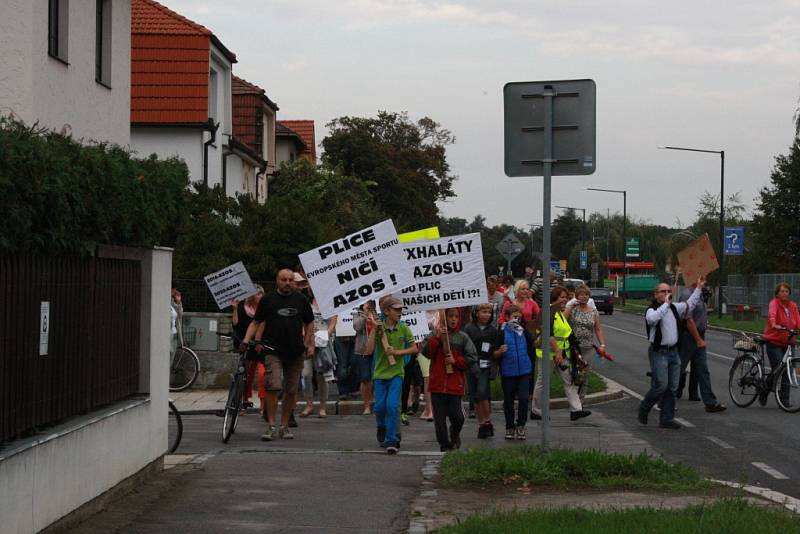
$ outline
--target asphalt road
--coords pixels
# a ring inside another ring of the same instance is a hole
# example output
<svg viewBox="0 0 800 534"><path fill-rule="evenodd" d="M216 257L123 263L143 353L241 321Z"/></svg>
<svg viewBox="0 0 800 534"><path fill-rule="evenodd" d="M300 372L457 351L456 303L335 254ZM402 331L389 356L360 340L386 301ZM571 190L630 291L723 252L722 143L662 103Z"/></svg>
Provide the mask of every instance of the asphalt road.
<svg viewBox="0 0 800 534"><path fill-rule="evenodd" d="M800 414L789 414L780 410L771 394L767 406L761 407L757 402L745 409L734 406L728 394L728 373L737 351L733 349L730 334L707 331L708 360L713 390L719 401L729 408L723 413L706 413L702 402L678 400L678 422L689 423L679 430L658 429L658 413L651 412L649 426L641 426L636 419L638 400L633 397L601 407L605 415L621 423L636 436L648 441L671 460L689 464L711 477L769 488L800 499ZM609 351L615 356L615 362L603 362L596 367L600 373L618 382L642 397L649 388L647 348L643 316L615 312L613 316L602 316Z"/></svg>

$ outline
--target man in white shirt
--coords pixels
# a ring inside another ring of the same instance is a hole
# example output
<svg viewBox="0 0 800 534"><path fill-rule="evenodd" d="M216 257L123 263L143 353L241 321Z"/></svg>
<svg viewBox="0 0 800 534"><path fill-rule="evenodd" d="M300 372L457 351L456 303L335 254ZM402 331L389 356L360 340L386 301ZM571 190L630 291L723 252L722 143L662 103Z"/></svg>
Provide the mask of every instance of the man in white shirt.
<svg viewBox="0 0 800 534"><path fill-rule="evenodd" d="M649 412L658 401L662 399L659 427L670 429L680 429L681 425L674 420L675 398L680 372L680 358L678 348L680 322L700 301L706 278L701 276L697 282L696 288L686 302L672 303L672 288L666 283L659 283L655 290L653 303L647 310L645 316L648 334L649 350L648 349L653 384L639 405L638 419L641 424L647 424Z"/></svg>

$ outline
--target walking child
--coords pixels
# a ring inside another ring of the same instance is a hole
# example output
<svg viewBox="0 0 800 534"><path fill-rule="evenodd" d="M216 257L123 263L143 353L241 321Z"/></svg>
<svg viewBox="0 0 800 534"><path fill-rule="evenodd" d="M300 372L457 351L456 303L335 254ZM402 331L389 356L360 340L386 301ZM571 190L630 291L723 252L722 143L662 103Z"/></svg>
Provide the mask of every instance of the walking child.
<svg viewBox="0 0 800 534"><path fill-rule="evenodd" d="M426 339L424 351L431 360L429 383L433 407L433 413L436 436L441 452L461 447L460 433L465 420L462 403L465 389L465 372L477 372L477 356L475 348L469 336L460 331L460 311L457 307L445 310L445 326L437 328L436 333ZM450 421L449 432L447 425L448 417Z"/></svg>
<svg viewBox="0 0 800 534"><path fill-rule="evenodd" d="M474 392L478 422L478 439L485 439L494 435L494 431L491 419L491 393L490 382L497 376L498 368L496 359L499 354L498 349L502 344L496 324L493 305L489 303L474 306L472 322L464 327L464 332L468 335L475 346L478 358L478 368L477 373L468 373L467 378L470 392Z"/></svg>
<svg viewBox="0 0 800 534"><path fill-rule="evenodd" d="M526 425L528 413L529 393L529 386L532 372L534 368L532 359L535 349L533 337L522 325L522 310L518 305L514 304L507 307L504 312L505 320L500 335L502 343L496 352L496 356L500 361L501 382L504 395L505 439L511 440L515 439L526 440ZM517 411L515 419L514 404L517 400Z"/></svg>
<svg viewBox="0 0 800 534"><path fill-rule="evenodd" d="M397 454L400 444L398 429L402 385L404 373L404 355L416 355L418 351L412 331L405 322L401 321L402 305L399 299L392 297L381 298L380 306L386 318L382 321L375 318L376 327L369 331L365 351L374 354L373 377L374 401L373 410L375 414L377 426L377 441L391 454Z"/></svg>

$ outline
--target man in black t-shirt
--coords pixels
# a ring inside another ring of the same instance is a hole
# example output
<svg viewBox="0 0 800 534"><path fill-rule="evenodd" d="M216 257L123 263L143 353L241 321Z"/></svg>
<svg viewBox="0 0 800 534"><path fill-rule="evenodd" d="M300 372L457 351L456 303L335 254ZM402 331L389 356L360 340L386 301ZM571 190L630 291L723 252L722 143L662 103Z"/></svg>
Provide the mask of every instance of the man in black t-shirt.
<svg viewBox="0 0 800 534"><path fill-rule="evenodd" d="M267 383L266 402L267 429L261 440L271 441L278 437L289 439L294 438L288 428L289 417L295 406L298 384L304 360L312 357L314 353L313 324L314 316L308 300L301 294L294 292L292 288L293 272L289 269L283 269L278 272L276 279L276 291L270 293L261 299L252 322L241 345L246 346L251 339L264 342L277 349L276 354L266 354ZM276 433L276 416L279 393L283 390L281 417L281 429ZM255 350L260 352L263 347L259 343Z"/></svg>

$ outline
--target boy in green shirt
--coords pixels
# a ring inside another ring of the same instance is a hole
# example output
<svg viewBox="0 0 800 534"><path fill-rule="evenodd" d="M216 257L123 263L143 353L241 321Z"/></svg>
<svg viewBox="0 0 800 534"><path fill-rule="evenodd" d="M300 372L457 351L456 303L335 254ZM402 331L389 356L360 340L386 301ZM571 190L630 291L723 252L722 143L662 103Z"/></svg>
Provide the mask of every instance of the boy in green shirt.
<svg viewBox="0 0 800 534"><path fill-rule="evenodd" d="M417 354L418 350L411 329L400 318L402 311L402 304L399 299L392 297L385 297L380 303L385 319L376 323L369 333L366 346L367 353L374 353L373 383L374 387L374 409L377 425L377 441L391 454L397 454L399 447L399 438L397 432L400 413L400 401L404 371L404 357Z"/></svg>

